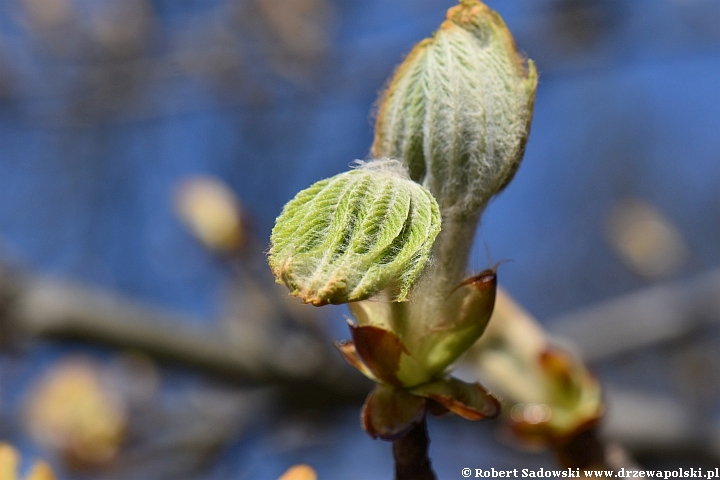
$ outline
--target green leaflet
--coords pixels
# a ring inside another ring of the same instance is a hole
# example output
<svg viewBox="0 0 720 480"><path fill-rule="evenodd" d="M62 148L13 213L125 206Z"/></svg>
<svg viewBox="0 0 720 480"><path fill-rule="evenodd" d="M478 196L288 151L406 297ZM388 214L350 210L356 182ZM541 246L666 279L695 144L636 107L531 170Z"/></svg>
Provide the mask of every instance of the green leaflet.
<svg viewBox="0 0 720 480"><path fill-rule="evenodd" d="M428 260L433 242L440 229L441 220L437 202L427 190L409 179L399 162L390 160L378 160L366 163L360 168L323 180L300 192L284 208L272 232L269 263L278 281L287 285L293 294L314 305L335 304L363 300L386 288L392 301L404 301Z"/></svg>

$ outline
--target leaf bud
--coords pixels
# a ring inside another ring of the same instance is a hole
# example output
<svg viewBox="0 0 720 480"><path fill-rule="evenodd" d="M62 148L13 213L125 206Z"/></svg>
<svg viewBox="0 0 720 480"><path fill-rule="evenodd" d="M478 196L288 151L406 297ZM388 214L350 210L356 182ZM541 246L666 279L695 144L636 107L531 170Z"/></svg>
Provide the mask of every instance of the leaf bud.
<svg viewBox="0 0 720 480"><path fill-rule="evenodd" d="M433 37L420 42L397 69L380 101L372 150L373 156L398 158L407 166L412 179L428 188L437 199L443 215L449 214L456 218L477 216L492 196L500 192L511 180L520 163L529 131L537 82L537 73L532 60L526 62L517 51L512 36L500 16L478 0L462 0L460 4L448 10L447 17Z"/></svg>
<svg viewBox="0 0 720 480"><path fill-rule="evenodd" d="M409 179L401 163L393 160L374 160L352 170L318 182L297 194L283 209L272 232L269 263L279 283L287 285L292 294L315 306L344 303L366 299L385 289L390 301L404 301L428 260L434 240L440 230L441 218L437 203L429 191Z"/></svg>

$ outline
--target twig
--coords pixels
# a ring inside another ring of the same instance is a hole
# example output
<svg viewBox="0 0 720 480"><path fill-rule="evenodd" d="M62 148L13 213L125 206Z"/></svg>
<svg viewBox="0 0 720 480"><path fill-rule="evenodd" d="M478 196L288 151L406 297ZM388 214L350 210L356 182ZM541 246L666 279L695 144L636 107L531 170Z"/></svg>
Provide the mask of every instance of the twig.
<svg viewBox="0 0 720 480"><path fill-rule="evenodd" d="M555 446L554 451L559 463L565 468L576 469L582 472L594 470L612 470L617 472L622 469L627 473L641 470L623 447L617 444L608 444L601 438L597 427L591 427L573 436L566 442ZM592 474L586 474L585 477L592 477Z"/></svg>
<svg viewBox="0 0 720 480"><path fill-rule="evenodd" d="M431 462L428 455L429 438L427 432L427 427L426 420L424 417L421 423L415 425L405 436L393 441L393 452L395 463L395 480L436 480L436 476L432 469Z"/></svg>
<svg viewBox="0 0 720 480"><path fill-rule="evenodd" d="M570 340L583 360L592 362L687 335L702 325L720 321L720 268L680 283L656 286L593 306L549 322L548 328L552 335Z"/></svg>
<svg viewBox="0 0 720 480"><path fill-rule="evenodd" d="M608 414L603 426L603 436L622 445L634 453L641 453L650 451L659 452L691 452L695 455L700 454L706 456L714 461L720 460L720 424L698 416L683 404L670 398L662 398L650 393L609 388L607 392Z"/></svg>
<svg viewBox="0 0 720 480"><path fill-rule="evenodd" d="M368 383L345 366L326 340L310 329L269 327L266 331L250 328L241 335L230 336L216 328L197 329L190 326L204 323L178 315L171 315L111 294L59 281L25 277L21 277L12 283L17 287L9 309L5 335L9 329L15 337L76 339L142 351L156 358L175 361L185 365L202 369L238 381L266 384L285 385L292 389L294 399L313 397L327 401L361 400L369 389ZM0 269L0 278L4 278L4 272Z"/></svg>
<svg viewBox="0 0 720 480"><path fill-rule="evenodd" d="M593 468L603 468L606 466L605 449L597 434L597 429L593 427L582 431L574 435L565 442L556 446L554 450L560 464L566 468L578 468L582 470Z"/></svg>

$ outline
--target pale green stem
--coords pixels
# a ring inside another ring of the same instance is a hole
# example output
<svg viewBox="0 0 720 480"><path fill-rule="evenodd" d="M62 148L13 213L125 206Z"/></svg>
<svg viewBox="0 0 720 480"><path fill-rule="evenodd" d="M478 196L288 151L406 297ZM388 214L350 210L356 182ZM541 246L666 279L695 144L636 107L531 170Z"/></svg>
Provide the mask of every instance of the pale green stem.
<svg viewBox="0 0 720 480"><path fill-rule="evenodd" d="M411 301L419 308L413 308L414 312L423 316L424 318L411 319L412 322L419 322L431 329L435 324L443 321L442 314L443 305L448 295L467 276L467 266L475 234L482 211L480 209L474 216L454 217L449 215L443 216L442 229L433 246L432 259L432 264L426 268L421 280L414 290ZM419 337L425 335L426 331L417 328L407 331ZM408 339L413 342L419 338Z"/></svg>
<svg viewBox="0 0 720 480"><path fill-rule="evenodd" d="M469 258L482 210L480 210L474 215L469 217L455 218L448 215L443 217L442 228L433 247L433 264L434 268L432 284L444 297L466 277Z"/></svg>

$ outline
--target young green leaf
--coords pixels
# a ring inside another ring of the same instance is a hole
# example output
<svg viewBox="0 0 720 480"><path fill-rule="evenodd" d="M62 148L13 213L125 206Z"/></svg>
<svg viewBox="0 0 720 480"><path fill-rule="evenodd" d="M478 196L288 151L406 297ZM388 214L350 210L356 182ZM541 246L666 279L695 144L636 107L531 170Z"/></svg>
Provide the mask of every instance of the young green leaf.
<svg viewBox="0 0 720 480"><path fill-rule="evenodd" d="M321 181L302 191L285 206L272 232L269 263L278 281L287 285L293 294L314 305L345 303L365 299L386 288L391 301L404 301L428 260L433 242L440 229L441 220L437 202L427 190L409 179L404 168L399 162L391 160L377 160L363 164L358 168Z"/></svg>

